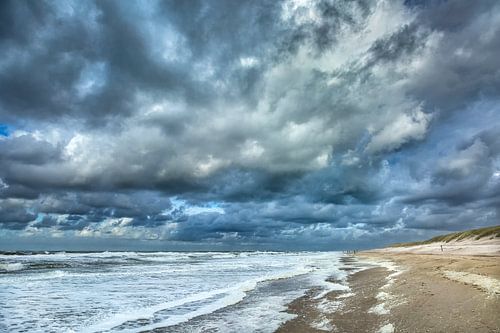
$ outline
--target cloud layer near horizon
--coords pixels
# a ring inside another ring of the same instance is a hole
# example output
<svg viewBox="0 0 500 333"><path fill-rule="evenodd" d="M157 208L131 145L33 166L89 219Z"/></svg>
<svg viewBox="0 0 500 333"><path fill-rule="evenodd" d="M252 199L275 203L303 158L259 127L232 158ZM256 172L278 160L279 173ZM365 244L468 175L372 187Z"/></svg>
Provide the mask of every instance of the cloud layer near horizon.
<svg viewBox="0 0 500 333"><path fill-rule="evenodd" d="M258 248L331 248L376 245L402 239L428 236L439 232L498 224L500 213L500 5L495 1L293 1L140 1L56 2L4 1L0 6L0 165L0 237L22 239L29 245L48 238L62 247L76 239L148 240L162 248L174 244Z"/></svg>

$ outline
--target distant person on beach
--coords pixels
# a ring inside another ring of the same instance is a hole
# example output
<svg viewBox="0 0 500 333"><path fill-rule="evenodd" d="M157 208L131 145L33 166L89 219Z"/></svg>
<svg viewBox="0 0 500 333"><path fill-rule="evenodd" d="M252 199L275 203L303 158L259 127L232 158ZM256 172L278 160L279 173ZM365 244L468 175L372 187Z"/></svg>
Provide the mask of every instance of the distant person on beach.
<svg viewBox="0 0 500 333"><path fill-rule="evenodd" d="M441 245L440 245L442 253L443 251L443 246Z"/></svg>

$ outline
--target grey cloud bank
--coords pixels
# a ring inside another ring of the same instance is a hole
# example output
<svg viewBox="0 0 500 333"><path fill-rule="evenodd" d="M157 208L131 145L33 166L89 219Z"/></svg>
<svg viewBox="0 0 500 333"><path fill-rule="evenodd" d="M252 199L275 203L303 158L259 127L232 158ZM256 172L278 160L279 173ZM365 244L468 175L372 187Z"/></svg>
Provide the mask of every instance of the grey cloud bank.
<svg viewBox="0 0 500 333"><path fill-rule="evenodd" d="M392 242L423 238L446 231L500 224L500 5L495 1L293 1L66 1L62 2L4 1L0 4L0 195L0 248L66 249L331 249L378 246Z"/></svg>

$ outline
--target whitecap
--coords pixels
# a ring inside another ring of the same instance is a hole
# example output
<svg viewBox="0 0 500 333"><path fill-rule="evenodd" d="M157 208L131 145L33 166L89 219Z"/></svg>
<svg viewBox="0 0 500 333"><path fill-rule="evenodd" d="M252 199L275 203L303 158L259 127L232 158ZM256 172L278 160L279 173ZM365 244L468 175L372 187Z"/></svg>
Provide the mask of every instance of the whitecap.
<svg viewBox="0 0 500 333"><path fill-rule="evenodd" d="M6 271L8 272L19 271L25 268L25 265L21 263L0 263L0 271Z"/></svg>

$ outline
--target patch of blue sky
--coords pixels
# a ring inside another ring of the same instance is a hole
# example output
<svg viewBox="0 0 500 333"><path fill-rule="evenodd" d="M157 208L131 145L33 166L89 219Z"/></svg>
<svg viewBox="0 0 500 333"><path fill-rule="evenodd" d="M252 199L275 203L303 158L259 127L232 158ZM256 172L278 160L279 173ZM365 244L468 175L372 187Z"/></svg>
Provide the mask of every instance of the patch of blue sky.
<svg viewBox="0 0 500 333"><path fill-rule="evenodd" d="M9 125L0 123L0 136L8 137L10 134L12 129L11 128Z"/></svg>
<svg viewBox="0 0 500 333"><path fill-rule="evenodd" d="M180 199L177 197L171 197L170 200L172 204L172 208L164 212L169 213L175 210L181 209L186 215L196 215L206 213L212 213L225 214L225 210L221 207L221 203L217 202L210 201L203 205L191 205L185 200Z"/></svg>
<svg viewBox="0 0 500 333"><path fill-rule="evenodd" d="M220 203L214 202L208 202L208 203L202 206L187 206L184 212L188 215L195 215L205 213L212 213L225 214L225 210L220 206Z"/></svg>

